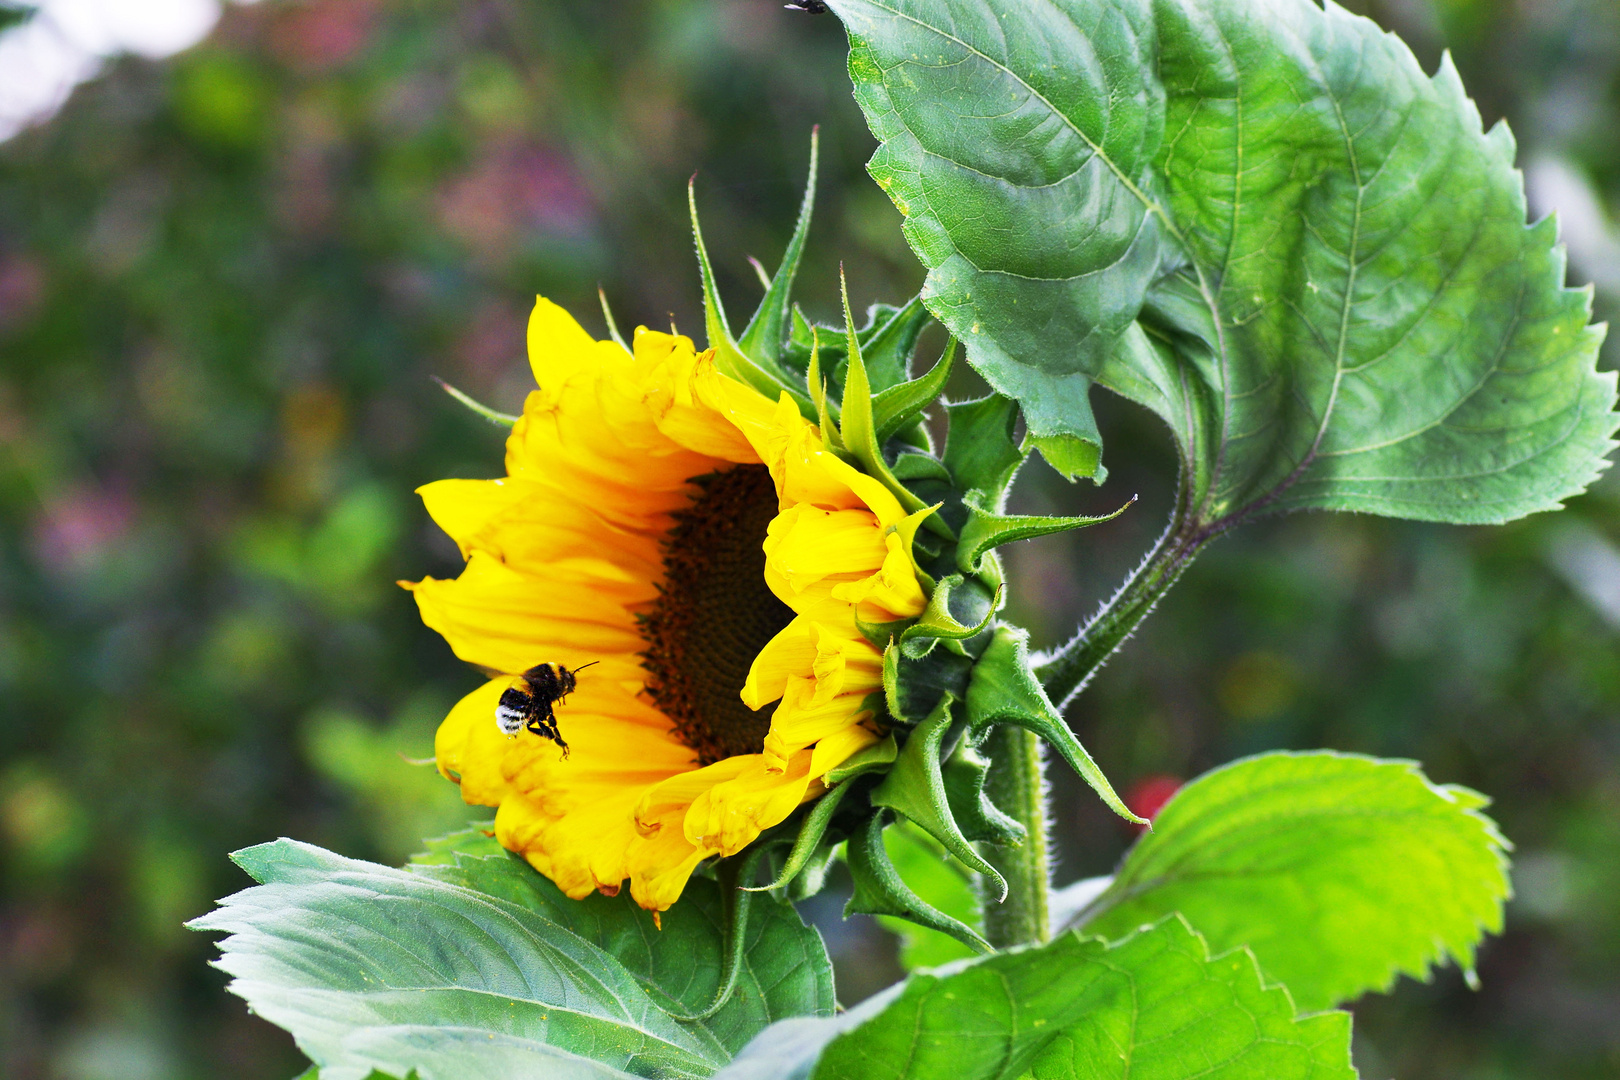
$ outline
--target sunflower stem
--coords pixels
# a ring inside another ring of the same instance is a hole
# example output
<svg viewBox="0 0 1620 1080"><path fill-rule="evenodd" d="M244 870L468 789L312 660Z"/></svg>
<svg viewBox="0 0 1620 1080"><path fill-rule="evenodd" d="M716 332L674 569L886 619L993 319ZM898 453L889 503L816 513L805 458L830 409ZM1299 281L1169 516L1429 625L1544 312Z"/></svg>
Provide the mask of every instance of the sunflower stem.
<svg viewBox="0 0 1620 1080"><path fill-rule="evenodd" d="M1205 546L1236 523L1230 518L1199 526L1190 510L1186 490L1178 492L1176 512L1158 542L1110 600L1066 644L1036 660L1033 672L1059 710L1064 712L1090 680L1134 632Z"/></svg>
<svg viewBox="0 0 1620 1080"><path fill-rule="evenodd" d="M1018 847L983 844L980 851L1008 883L1007 899L998 904L991 895L981 897L985 938L998 949L1049 940L1048 896L1050 877L1047 831L1047 789L1043 773L1043 757L1040 739L1030 731L1007 724L994 729L987 746L992 763L986 779L985 792L994 804L1023 824L1028 836Z"/></svg>

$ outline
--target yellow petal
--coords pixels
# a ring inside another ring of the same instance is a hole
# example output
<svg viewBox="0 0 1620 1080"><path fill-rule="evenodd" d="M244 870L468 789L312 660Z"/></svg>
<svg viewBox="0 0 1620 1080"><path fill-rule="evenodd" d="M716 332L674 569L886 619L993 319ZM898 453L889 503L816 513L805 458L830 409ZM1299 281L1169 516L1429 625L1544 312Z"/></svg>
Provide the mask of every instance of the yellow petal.
<svg viewBox="0 0 1620 1080"><path fill-rule="evenodd" d="M441 723L435 737L435 761L440 773L459 783L464 801L476 805L498 806L508 791L502 763L510 742L495 722L495 709L500 696L511 682L505 679L491 679L461 699Z"/></svg>
<svg viewBox="0 0 1620 1080"><path fill-rule="evenodd" d="M685 837L691 843L730 856L755 839L762 830L782 821L805 800L810 786L809 767L812 753L805 751L794 756L783 771L772 771L758 754L732 760L743 760L747 764L736 777L713 786L695 799L685 818Z"/></svg>
<svg viewBox="0 0 1620 1080"><path fill-rule="evenodd" d="M668 824L682 820L691 804L716 784L735 778L749 765L749 756L742 755L724 759L708 766L672 776L646 791L636 803L634 815L638 827L644 835L651 835Z"/></svg>
<svg viewBox="0 0 1620 1080"><path fill-rule="evenodd" d="M860 751L881 741L881 736L862 726L852 725L820 740L814 748L809 773L812 778L819 778Z"/></svg>
<svg viewBox="0 0 1620 1080"><path fill-rule="evenodd" d="M768 767L781 770L795 753L871 717L873 713L863 706L870 691L843 694L820 701L815 700L815 684L813 680L793 677L772 717L770 730L764 739L763 756Z"/></svg>
<svg viewBox="0 0 1620 1080"><path fill-rule="evenodd" d="M695 354L690 339L638 328L633 343L644 402L662 434L682 446L714 458L737 463L758 463L760 459L745 436L729 418L730 402L716 393L715 378L725 378L713 372L713 350Z"/></svg>
<svg viewBox="0 0 1620 1080"><path fill-rule="evenodd" d="M752 663L740 697L749 708L756 710L781 697L789 679L795 676L808 676L815 661L817 649L817 623L802 616L797 616L765 645Z"/></svg>
<svg viewBox="0 0 1620 1080"><path fill-rule="evenodd" d="M605 365L624 365L628 359L613 342L595 342L569 313L545 297L538 297L527 327L527 346L532 370L537 384L544 388L558 388L576 376L593 372Z"/></svg>
<svg viewBox="0 0 1620 1080"><path fill-rule="evenodd" d="M629 862L632 897L644 910L666 911L680 896L697 865L715 852L690 844L679 828L670 827L662 830L654 836L640 839L629 851Z"/></svg>
<svg viewBox="0 0 1620 1080"><path fill-rule="evenodd" d="M645 586L659 577L662 559L658 537L611 524L586 503L576 498L559 500L548 488L529 481L508 478L484 481L443 480L418 489L433 520L457 542L465 559L478 549L515 568L541 578L630 583Z"/></svg>
<svg viewBox="0 0 1620 1080"><path fill-rule="evenodd" d="M794 592L801 592L806 588L832 575L870 574L881 568L888 553L883 527L872 513L864 509L828 510L800 503L783 511L770 524L764 548L768 562L780 573Z"/></svg>
<svg viewBox="0 0 1620 1080"><path fill-rule="evenodd" d="M829 596L858 606L861 620L871 623L889 622L918 615L926 608L927 600L914 572L912 559L899 535L892 532L885 537L886 555L877 572L863 579L835 584Z"/></svg>
<svg viewBox="0 0 1620 1080"><path fill-rule="evenodd" d="M442 634L461 659L501 672L521 672L540 662L556 661L571 667L614 656L634 657L644 648L634 618L625 601L650 602L650 583L635 590L621 590L617 598L604 586L563 581L553 582L525 575L476 550L461 576L453 581L429 579L407 586L413 591L425 624Z"/></svg>

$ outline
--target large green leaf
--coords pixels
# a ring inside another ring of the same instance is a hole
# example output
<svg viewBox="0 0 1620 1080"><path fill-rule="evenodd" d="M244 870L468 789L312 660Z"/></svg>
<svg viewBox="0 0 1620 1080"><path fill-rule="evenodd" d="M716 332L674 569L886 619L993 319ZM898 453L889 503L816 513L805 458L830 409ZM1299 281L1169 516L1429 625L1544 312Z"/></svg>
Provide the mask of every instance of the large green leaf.
<svg viewBox="0 0 1620 1080"><path fill-rule="evenodd" d="M1078 918L1087 933L1116 936L1178 911L1219 951L1243 945L1253 950L1267 976L1283 981L1303 1009L1324 1008L1391 985L1399 973L1425 978L1431 966L1454 958L1470 975L1475 948L1485 932L1501 930L1503 902L1509 894L1505 841L1481 810L1488 800L1467 788L1432 784L1413 763L1320 752L1265 754L1208 773L1177 793L1128 855L1112 884Z"/></svg>
<svg viewBox="0 0 1620 1080"><path fill-rule="evenodd" d="M473 841L441 845L428 864L400 870L349 859L285 839L237 853L236 860L263 884L233 895L193 927L227 932L219 966L233 976L232 988L260 1014L289 1030L326 1080L364 1077L372 1067L402 1076L414 1068L424 1080L538 1074L560 1077L707 1077L763 1026L786 1015L831 1013L833 1003L825 953L791 909L761 897L752 905L744 977L728 1004L706 1022L680 1022L669 1014L697 1012L713 997L721 969L718 889L712 882L694 881L687 896L666 915L663 934L625 898L567 901L544 879L505 853L484 854Z"/></svg>
<svg viewBox="0 0 1620 1080"><path fill-rule="evenodd" d="M1334 5L1291 0L829 0L849 29L854 90L881 145L869 168L907 217L906 234L930 271L924 298L996 388L1020 401L1034 436L1094 440L1086 394L1092 379L1156 411L1182 445L1191 528L1213 531L1259 509L1329 508L1439 521L1494 522L1553 507L1591 482L1612 444L1614 375L1594 373L1601 330L1588 327L1590 293L1563 289L1564 261L1551 220L1528 228L1512 137L1503 125L1486 134L1449 61L1430 79L1399 40Z"/></svg>
<svg viewBox="0 0 1620 1080"><path fill-rule="evenodd" d="M723 976L725 920L719 885L701 877L692 879L679 902L663 913L658 924L625 893L612 898L595 894L578 901L567 898L553 883L478 828L428 842L429 852L413 859L411 870L480 892L501 897L534 910L608 952L631 972L667 1010L683 1016L696 1014L709 1007ZM770 1022L789 1016L830 1014L836 1005L831 966L819 933L807 926L791 906L766 896L750 904L739 979L720 1010L701 1022L729 1052L735 1052Z"/></svg>
<svg viewBox="0 0 1620 1080"><path fill-rule="evenodd" d="M912 975L906 982L837 1018L778 1023L757 1038L715 1080L985 1080L1024 1077L1058 1080L1149 1078L1160 1080L1354 1080L1349 1054L1349 1016L1335 1012L1299 1018L1286 990L1264 986L1252 956L1240 950L1211 958L1203 941L1180 919L1172 917L1113 946L1071 933L1039 946Z"/></svg>
<svg viewBox="0 0 1620 1080"><path fill-rule="evenodd" d="M928 307L967 347L973 364L999 392L1021 401L1032 437L1054 463L1071 475L1095 473L1101 446L1078 371L1096 370L1136 315L1160 261L1156 222L1132 189L1151 182L1149 168L1162 131L1163 92L1153 79L1152 20L1140 3L942 3L937 0L838 0L832 4L851 34L850 70L858 100L882 145L868 168L905 216L905 234L929 271L923 296Z"/></svg>

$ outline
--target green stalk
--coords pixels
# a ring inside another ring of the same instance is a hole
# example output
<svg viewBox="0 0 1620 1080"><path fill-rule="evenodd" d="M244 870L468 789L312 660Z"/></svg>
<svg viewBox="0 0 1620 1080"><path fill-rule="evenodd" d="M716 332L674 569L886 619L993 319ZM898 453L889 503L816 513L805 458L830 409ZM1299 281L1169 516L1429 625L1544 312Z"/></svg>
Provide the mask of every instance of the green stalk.
<svg viewBox="0 0 1620 1080"><path fill-rule="evenodd" d="M998 904L990 897L982 898L984 937L997 948L1048 941L1050 929L1048 899L1050 872L1047 835L1047 801L1040 739L1031 732L1008 724L993 729L987 749L993 763L986 778L985 791L995 805L1020 822L1028 832L1024 843L1017 847L983 844L980 851L1008 883L1006 900Z"/></svg>
<svg viewBox="0 0 1620 1080"><path fill-rule="evenodd" d="M1201 549L1236 522L1231 519L1196 528L1179 512L1153 549L1105 606L1067 643L1035 664L1034 673L1058 709L1064 709L1150 612L1175 583Z"/></svg>

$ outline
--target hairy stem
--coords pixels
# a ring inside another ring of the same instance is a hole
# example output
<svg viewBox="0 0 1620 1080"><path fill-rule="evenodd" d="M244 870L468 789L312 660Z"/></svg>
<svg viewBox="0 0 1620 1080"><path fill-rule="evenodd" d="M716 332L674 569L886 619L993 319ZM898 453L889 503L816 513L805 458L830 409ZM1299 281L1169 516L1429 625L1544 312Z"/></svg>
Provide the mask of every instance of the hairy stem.
<svg viewBox="0 0 1620 1080"><path fill-rule="evenodd" d="M1038 662L1033 671L1060 710L1066 707L1113 653L1125 642L1206 544L1230 526L1224 521L1198 529L1179 512L1153 549L1111 599L1082 628L1073 639Z"/></svg>
<svg viewBox="0 0 1620 1080"><path fill-rule="evenodd" d="M982 854L1006 879L1009 891L1004 902L997 904L990 896L983 899L984 937L998 949L1021 944L1043 942L1049 939L1048 891L1050 870L1047 843L1047 803L1041 744L1036 734L1006 724L995 729L987 747L993 763L986 779L986 795L1005 812L1019 820L1028 833L1022 846L981 845Z"/></svg>

